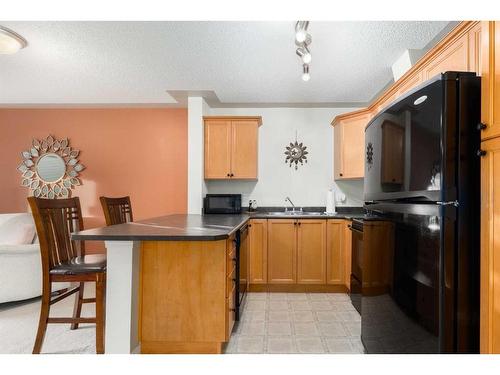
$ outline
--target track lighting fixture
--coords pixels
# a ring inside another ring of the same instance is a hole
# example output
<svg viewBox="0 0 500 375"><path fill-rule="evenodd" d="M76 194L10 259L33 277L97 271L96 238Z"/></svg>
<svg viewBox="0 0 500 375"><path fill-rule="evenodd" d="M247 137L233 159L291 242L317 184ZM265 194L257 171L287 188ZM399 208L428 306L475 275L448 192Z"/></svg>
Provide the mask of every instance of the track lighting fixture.
<svg viewBox="0 0 500 375"><path fill-rule="evenodd" d="M310 52L308 47L312 41L311 35L307 31L309 25L309 21L297 21L295 27L295 43L298 47L296 50L296 54L301 58L303 65L303 72L302 77L303 81L309 81L310 77L309 70L309 65L312 59L312 56Z"/></svg>
<svg viewBox="0 0 500 375"><path fill-rule="evenodd" d="M312 58L311 54L308 48L304 46L305 47L301 47L297 48L296 52L298 56L302 58L303 63L308 64L311 62Z"/></svg>
<svg viewBox="0 0 500 375"><path fill-rule="evenodd" d="M308 81L310 80L309 67L309 65L307 64L303 64L303 69L302 80L307 82Z"/></svg>

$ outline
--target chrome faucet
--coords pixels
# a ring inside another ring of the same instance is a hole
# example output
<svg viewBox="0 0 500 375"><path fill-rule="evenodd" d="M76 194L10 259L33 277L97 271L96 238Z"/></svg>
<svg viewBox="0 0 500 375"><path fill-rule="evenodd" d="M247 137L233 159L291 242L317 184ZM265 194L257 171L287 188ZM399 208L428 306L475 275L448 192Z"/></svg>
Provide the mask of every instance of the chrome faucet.
<svg viewBox="0 0 500 375"><path fill-rule="evenodd" d="M288 202L292 205L292 212L295 212L297 209L295 205L288 196L285 199L285 203ZM287 207L285 207L285 211L288 211ZM298 208L298 211L302 211L301 207L299 210Z"/></svg>

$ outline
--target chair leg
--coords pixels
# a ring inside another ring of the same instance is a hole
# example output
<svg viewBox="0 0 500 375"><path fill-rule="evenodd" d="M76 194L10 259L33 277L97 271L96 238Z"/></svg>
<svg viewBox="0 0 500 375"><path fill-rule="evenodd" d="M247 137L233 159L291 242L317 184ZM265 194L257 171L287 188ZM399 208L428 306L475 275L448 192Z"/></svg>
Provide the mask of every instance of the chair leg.
<svg viewBox="0 0 500 375"><path fill-rule="evenodd" d="M84 295L84 283L80 281L79 289L78 293L75 296L75 300L73 314L73 318L79 318L81 315L82 306L83 302L82 302ZM79 324L77 323L72 323L70 329L73 330L78 329Z"/></svg>
<svg viewBox="0 0 500 375"><path fill-rule="evenodd" d="M98 274L96 281L96 354L104 354L104 342L105 320L105 309L104 305L105 293L106 282L105 278L105 274Z"/></svg>
<svg viewBox="0 0 500 375"><path fill-rule="evenodd" d="M42 296L40 314L39 321L35 343L33 349L33 354L39 354L41 350L46 332L48 319L50 310L50 305L51 287L49 287L47 291L44 286Z"/></svg>

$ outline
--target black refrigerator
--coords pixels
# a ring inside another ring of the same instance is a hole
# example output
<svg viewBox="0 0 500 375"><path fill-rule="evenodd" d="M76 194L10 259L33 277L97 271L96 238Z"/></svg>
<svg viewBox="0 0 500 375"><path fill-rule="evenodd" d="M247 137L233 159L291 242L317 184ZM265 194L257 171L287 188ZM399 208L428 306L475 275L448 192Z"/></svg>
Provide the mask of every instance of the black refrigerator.
<svg viewBox="0 0 500 375"><path fill-rule="evenodd" d="M480 142L478 126L480 119L480 78L473 73L461 72L446 72L420 85L380 112L368 125L365 131L365 169L364 192L365 208L371 214L390 223L390 244L382 249L384 265L378 266L384 273L377 288L362 288L361 306L362 326L362 340L367 353L477 353L479 349L480 165L478 153Z"/></svg>

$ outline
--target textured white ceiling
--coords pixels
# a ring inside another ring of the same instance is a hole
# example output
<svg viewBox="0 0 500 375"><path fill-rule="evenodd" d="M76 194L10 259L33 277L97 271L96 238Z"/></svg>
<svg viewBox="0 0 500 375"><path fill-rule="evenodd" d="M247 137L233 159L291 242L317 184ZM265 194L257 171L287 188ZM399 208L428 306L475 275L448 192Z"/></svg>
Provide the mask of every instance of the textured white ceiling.
<svg viewBox="0 0 500 375"><path fill-rule="evenodd" d="M391 65L407 49L423 49L447 27L447 22L311 22L309 30L312 35L311 81L302 82L300 59L295 55L294 34L294 22L0 22L0 25L13 29L28 40L29 46L15 55L0 55L0 105L17 104L153 104L176 103L166 91L213 91L221 103L285 104L296 103L366 103L392 80Z"/></svg>

